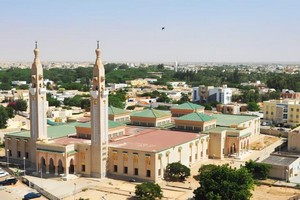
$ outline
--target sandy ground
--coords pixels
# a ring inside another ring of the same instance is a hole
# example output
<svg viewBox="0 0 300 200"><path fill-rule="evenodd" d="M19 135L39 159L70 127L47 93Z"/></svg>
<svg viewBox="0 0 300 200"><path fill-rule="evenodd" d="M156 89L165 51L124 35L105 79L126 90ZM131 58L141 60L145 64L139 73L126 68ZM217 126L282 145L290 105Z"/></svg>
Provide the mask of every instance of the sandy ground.
<svg viewBox="0 0 300 200"><path fill-rule="evenodd" d="M254 191L252 192L253 196L252 196L251 200L286 200L290 198L296 196L294 195L300 194L300 189L282 187L278 187L272 186L272 187L264 185L260 185L262 186L256 186Z"/></svg>

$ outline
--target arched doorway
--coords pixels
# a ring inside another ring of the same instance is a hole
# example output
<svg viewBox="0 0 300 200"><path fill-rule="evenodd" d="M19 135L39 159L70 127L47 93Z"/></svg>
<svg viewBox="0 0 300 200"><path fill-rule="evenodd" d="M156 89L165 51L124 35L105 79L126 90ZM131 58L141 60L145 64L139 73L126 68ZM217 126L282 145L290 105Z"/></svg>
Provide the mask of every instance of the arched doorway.
<svg viewBox="0 0 300 200"><path fill-rule="evenodd" d="M49 173L51 174L55 174L55 168L54 161L51 157L50 159L49 164Z"/></svg>
<svg viewBox="0 0 300 200"><path fill-rule="evenodd" d="M236 153L236 150L235 143L232 143L231 146L230 150L230 154L232 154Z"/></svg>
<svg viewBox="0 0 300 200"><path fill-rule="evenodd" d="M69 172L69 174L74 174L75 170L74 169L74 161L72 158L70 161Z"/></svg>
<svg viewBox="0 0 300 200"><path fill-rule="evenodd" d="M44 172L46 172L46 162L44 157L41 157L40 160L40 169L39 170L43 169L41 170Z"/></svg>
<svg viewBox="0 0 300 200"><path fill-rule="evenodd" d="M62 159L59 159L58 164L58 174L64 174L64 169L63 164L61 160Z"/></svg>

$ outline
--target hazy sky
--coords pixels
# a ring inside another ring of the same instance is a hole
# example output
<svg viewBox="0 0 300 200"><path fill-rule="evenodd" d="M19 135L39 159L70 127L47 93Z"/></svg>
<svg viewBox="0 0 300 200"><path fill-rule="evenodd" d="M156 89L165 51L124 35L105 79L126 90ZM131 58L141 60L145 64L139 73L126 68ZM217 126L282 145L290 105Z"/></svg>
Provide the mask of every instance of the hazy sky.
<svg viewBox="0 0 300 200"><path fill-rule="evenodd" d="M100 47L102 51L102 59L106 61L161 61L176 61L219 62L261 62L265 61L276 62L280 61L291 62L300 62L300 0L295 0L0 0L0 61L33 61L34 40L39 41L40 56L42 61L93 61L95 57L96 40L100 40ZM165 30L161 30L162 26L166 26Z"/></svg>

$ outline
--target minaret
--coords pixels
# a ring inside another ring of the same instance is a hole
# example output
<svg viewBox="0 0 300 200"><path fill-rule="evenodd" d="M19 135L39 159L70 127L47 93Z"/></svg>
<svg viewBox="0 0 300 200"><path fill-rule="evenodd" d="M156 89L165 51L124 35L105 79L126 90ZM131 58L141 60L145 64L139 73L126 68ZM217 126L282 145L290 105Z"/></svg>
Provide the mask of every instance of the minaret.
<svg viewBox="0 0 300 200"><path fill-rule="evenodd" d="M37 47L37 42L35 42L35 46L34 53L35 56L31 71L32 71L32 82L30 90L29 88L30 100L30 127L31 139L34 141L40 140L47 139L46 118L46 111L47 107L46 96L46 88L44 87L43 78L43 71L42 66L40 62L39 55L39 50Z"/></svg>
<svg viewBox="0 0 300 200"><path fill-rule="evenodd" d="M108 93L105 89L105 72L104 67L100 58L99 40L97 41L96 58L95 64L93 70L93 86L91 92L90 91L91 97L91 131L92 129L91 136L91 173L92 177L104 178L106 175L106 169L108 153Z"/></svg>

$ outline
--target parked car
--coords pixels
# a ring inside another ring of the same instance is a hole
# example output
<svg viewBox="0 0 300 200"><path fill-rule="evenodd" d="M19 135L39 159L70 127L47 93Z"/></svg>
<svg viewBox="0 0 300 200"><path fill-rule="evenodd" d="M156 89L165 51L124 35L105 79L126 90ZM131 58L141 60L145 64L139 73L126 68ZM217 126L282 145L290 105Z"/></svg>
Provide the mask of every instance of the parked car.
<svg viewBox="0 0 300 200"><path fill-rule="evenodd" d="M41 194L39 193L33 192L29 192L31 193L27 193L26 196L25 194L23 200L27 200L41 197Z"/></svg>
<svg viewBox="0 0 300 200"><path fill-rule="evenodd" d="M0 170L0 177L3 177L9 175L9 173L3 170Z"/></svg>
<svg viewBox="0 0 300 200"><path fill-rule="evenodd" d="M9 185L16 184L18 180L16 178L12 177L13 178L8 178L3 181L0 182L0 185Z"/></svg>

